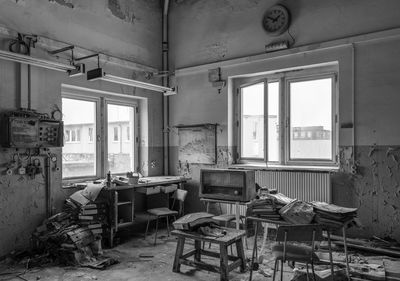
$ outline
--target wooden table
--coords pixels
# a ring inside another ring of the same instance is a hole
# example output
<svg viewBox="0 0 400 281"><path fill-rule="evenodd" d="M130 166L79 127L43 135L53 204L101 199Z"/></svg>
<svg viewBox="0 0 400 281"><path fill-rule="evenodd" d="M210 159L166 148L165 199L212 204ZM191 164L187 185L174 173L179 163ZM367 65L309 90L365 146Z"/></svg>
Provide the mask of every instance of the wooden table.
<svg viewBox="0 0 400 281"><path fill-rule="evenodd" d="M273 220L265 218L262 218L250 216L251 217L247 217L247 220L251 220L255 222L256 223L255 228L255 234L253 248L252 253L250 273L249 281L253 280L252 279L252 275L255 255L255 253L257 249L257 238L258 226L260 222L268 223L278 225L276 226L283 225L290 225L292 224L288 222L283 220ZM351 222L351 221L344 223L342 227L342 232L344 241L344 245L346 264L346 273L348 280L350 280L350 276L349 267L347 247L346 238L346 229ZM328 240L328 244L330 257L330 262L332 260L331 241L330 236L330 232L334 229L326 227ZM334 275L334 273L332 270L331 274ZM332 261L331 265L332 267Z"/></svg>
<svg viewBox="0 0 400 281"><path fill-rule="evenodd" d="M229 281L228 273L239 266L241 272L244 272L245 268L245 256L243 247L242 238L246 235L245 231L226 228L224 228L226 235L218 238L204 235L194 232L190 232L178 230L171 231L171 234L178 237L177 245L173 267L173 272L180 272L180 268L181 264L213 272L220 273L220 281ZM211 242L219 245L220 253L204 250L200 247L202 242ZM220 259L220 266L209 264L200 260L202 255L208 256ZM183 252L186 239L194 239L194 249L184 254ZM228 255L228 246L236 244L237 256ZM192 256L194 256L194 261L187 259ZM228 261L232 261L230 265Z"/></svg>

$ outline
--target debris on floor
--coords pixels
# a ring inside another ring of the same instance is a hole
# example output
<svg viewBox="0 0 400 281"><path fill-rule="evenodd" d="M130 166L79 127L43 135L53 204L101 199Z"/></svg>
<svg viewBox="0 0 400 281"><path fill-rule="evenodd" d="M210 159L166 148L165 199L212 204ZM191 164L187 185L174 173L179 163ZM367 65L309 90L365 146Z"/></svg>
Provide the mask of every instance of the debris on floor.
<svg viewBox="0 0 400 281"><path fill-rule="evenodd" d="M48 256L56 262L67 265L77 265L95 268L102 269L117 262L112 259L104 257L102 249L101 236L92 232L87 226L81 226L71 213L61 212L45 220L43 224L36 229L32 236L32 240L34 243L34 251Z"/></svg>
<svg viewBox="0 0 400 281"><path fill-rule="evenodd" d="M32 249L13 256L14 261L26 264L26 269L47 264L56 264L87 267L97 269L104 269L118 262L116 259L104 256L102 247L102 236L103 230L107 224L107 204L103 201L97 198L100 192L99 188L93 188L90 186L71 195L64 203L63 211L54 215L49 218L44 220L42 224L38 226L32 235Z"/></svg>

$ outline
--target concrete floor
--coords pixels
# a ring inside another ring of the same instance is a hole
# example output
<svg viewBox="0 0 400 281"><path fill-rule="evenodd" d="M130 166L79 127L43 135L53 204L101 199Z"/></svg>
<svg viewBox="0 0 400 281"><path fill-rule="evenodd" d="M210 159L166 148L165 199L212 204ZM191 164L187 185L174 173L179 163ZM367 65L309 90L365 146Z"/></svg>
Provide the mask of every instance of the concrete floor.
<svg viewBox="0 0 400 281"><path fill-rule="evenodd" d="M167 237L165 230L160 230L157 246L153 246L154 234L150 235L144 240L143 235L131 237L114 248L104 250L106 256L112 257L118 259L119 263L110 267L105 270L98 270L80 267L70 267L48 266L41 268L33 268L16 277L17 273L23 273L24 269L20 266L4 269L0 272L0 280L31 280L54 281L61 280L66 281L85 280L100 280L109 281L113 280L124 281L158 280L167 281L195 280L200 281L215 281L219 280L219 274L205 271L198 270L182 265L180 274L172 272L172 267L176 245L176 241L175 237ZM268 248L264 255L265 256L264 263L259 267L267 274L272 272L273 261ZM237 268L228 275L231 281L244 281L249 279L249 270L241 274ZM268 280L272 280L272 277L266 277L257 271L253 271L253 281ZM290 280L293 275L293 271L289 268L285 268L284 280ZM216 259L204 257L203 261L219 263ZM1 273L6 271L8 272L13 271L15 277L5 275ZM246 256L251 258L251 250L247 248ZM248 244L250 249L253 241L253 238L249 238ZM193 247L193 243L188 242L186 248ZM142 258L141 255L154 256L149 258Z"/></svg>

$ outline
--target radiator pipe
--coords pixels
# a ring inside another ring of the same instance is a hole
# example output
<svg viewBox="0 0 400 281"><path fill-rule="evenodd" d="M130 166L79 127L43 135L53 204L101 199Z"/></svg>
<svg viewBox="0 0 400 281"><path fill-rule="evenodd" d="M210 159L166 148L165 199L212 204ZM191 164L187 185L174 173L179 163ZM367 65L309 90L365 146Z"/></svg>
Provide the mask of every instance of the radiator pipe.
<svg viewBox="0 0 400 281"><path fill-rule="evenodd" d="M163 153L164 163L163 165L164 175L169 175L169 114L169 97L164 95L162 104L163 108ZM162 23L162 69L163 73L168 73L169 69L168 52L168 22L169 4L169 0L164 0L162 8L163 8ZM169 87L169 75L162 77L162 83L164 87Z"/></svg>

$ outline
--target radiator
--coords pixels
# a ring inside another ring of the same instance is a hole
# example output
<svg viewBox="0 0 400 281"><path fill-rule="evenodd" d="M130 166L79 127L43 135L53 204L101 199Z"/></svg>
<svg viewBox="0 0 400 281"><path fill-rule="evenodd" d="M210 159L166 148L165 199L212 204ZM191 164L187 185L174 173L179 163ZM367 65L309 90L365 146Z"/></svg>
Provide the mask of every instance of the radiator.
<svg viewBox="0 0 400 281"><path fill-rule="evenodd" d="M276 188L280 192L291 198L295 198L304 201L323 201L331 203L332 199L331 192L331 178L329 172L287 171L256 171L255 180L260 186L265 186L269 188Z"/></svg>
<svg viewBox="0 0 400 281"><path fill-rule="evenodd" d="M261 187L265 186L269 188L274 188L278 190L278 192L282 193L291 198L306 201L322 201L331 203L332 199L331 192L331 178L329 172L289 171L263 171L255 171L255 180ZM246 206L240 205L239 210L241 215L245 216L246 210ZM235 207L232 205L231 211L235 214ZM226 204L225 208L228 210L230 209Z"/></svg>

